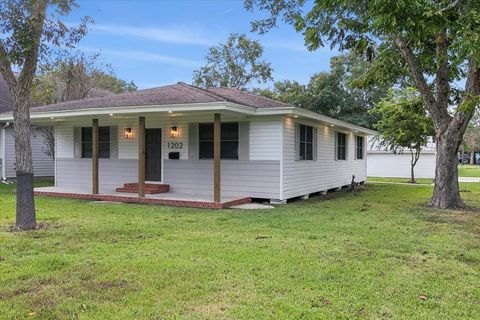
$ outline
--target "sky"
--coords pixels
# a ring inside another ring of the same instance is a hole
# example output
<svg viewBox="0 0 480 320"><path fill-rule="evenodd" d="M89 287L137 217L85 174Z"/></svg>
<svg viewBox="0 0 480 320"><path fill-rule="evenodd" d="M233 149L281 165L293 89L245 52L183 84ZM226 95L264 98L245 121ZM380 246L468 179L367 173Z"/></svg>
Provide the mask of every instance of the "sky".
<svg viewBox="0 0 480 320"><path fill-rule="evenodd" d="M245 10L241 0L216 0L204 1L198 0L166 1L162 0L152 1L86 1L78 0L79 7L74 9L65 20L70 24L77 24L83 16L90 16L95 22L89 26L89 32L77 46L79 50L88 54L100 53L102 63L110 64L118 77L128 81L133 80L140 89L148 88L180 82L192 83L193 71L204 65L208 48L226 40L230 33L244 33L250 38L259 40L264 48L264 60L272 64L274 80L295 80L301 83L306 83L312 74L321 71L328 71L330 57L339 53L324 47L312 53L305 48L302 35L295 32L292 26L283 24L264 35L250 32L250 22L266 16L266 12L249 12ZM253 86L270 87L272 83Z"/></svg>

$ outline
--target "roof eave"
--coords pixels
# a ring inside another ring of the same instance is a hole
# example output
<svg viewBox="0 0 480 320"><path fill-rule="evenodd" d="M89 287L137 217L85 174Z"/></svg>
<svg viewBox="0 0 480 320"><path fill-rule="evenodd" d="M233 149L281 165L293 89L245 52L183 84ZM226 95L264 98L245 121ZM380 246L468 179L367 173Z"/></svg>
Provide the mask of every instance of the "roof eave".
<svg viewBox="0 0 480 320"><path fill-rule="evenodd" d="M301 117L312 119L326 123L334 127L344 128L363 133L367 135L374 135L378 132L364 127L359 126L340 120L329 117L315 112L300 108L294 107L292 113L292 114Z"/></svg>
<svg viewBox="0 0 480 320"><path fill-rule="evenodd" d="M255 115L255 108L246 106L233 104L225 102L210 102L208 103L171 104L165 105L133 106L117 107L106 108L104 107L96 108L88 108L68 110L44 111L37 111L31 110L30 118L33 120L38 119L45 119L62 117L63 118L85 116L100 116L112 114L118 115L158 113L173 111L174 112L217 111L229 111L238 112L250 115ZM13 116L11 112L7 114L0 115L0 121L13 121Z"/></svg>

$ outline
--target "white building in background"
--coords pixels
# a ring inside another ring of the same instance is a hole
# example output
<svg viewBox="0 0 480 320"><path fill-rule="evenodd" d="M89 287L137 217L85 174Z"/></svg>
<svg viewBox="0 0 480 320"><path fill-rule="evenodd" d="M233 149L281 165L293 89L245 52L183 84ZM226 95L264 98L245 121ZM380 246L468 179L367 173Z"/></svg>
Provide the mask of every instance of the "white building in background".
<svg viewBox="0 0 480 320"><path fill-rule="evenodd" d="M374 136L368 138L367 152L368 156L367 169L367 175L370 177L391 177L410 178L411 156L409 149L400 150L395 153L392 151L385 150L385 147L380 147ZM436 158L436 144L433 142L429 142L426 147L423 148L419 159L415 167L415 178L435 178Z"/></svg>

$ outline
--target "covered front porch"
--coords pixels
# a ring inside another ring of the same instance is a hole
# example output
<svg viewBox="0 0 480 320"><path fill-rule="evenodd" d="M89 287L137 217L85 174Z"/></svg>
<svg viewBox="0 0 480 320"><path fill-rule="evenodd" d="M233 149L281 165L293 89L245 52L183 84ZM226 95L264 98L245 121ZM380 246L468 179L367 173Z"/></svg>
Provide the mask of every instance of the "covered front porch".
<svg viewBox="0 0 480 320"><path fill-rule="evenodd" d="M183 120L185 116L169 112L165 114L140 114L136 117L123 117L112 114L83 120L81 126L73 126L73 158L69 159L57 157L57 178L54 187L35 189L37 195L83 199L166 205L188 207L225 208L232 205L250 202L250 198L239 194L222 194L221 177L221 143L222 117L221 113L201 113L196 115L211 123L211 159L202 160L202 170L178 169L173 163L184 163L189 151L190 155L199 141L191 142L191 136L196 136L198 127L194 130ZM199 176L195 179L203 181L202 188L176 188L188 182L185 175L191 176ZM170 162L172 169L165 169ZM195 115L189 113L188 119ZM164 177L170 175L170 181ZM61 131L57 136L61 139ZM128 150L128 160L125 155ZM231 112L227 117L232 118ZM238 117L237 113L232 117ZM177 176L173 180L172 175Z"/></svg>

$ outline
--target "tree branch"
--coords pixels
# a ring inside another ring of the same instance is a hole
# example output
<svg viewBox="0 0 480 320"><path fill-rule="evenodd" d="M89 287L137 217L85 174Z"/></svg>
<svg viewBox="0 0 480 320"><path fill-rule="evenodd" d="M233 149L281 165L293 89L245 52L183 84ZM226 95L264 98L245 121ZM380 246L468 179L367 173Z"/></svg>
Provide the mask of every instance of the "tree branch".
<svg viewBox="0 0 480 320"><path fill-rule="evenodd" d="M7 84L10 90L11 94L12 94L16 87L17 81L11 67L8 57L8 55L1 40L0 41L0 72L3 78Z"/></svg>
<svg viewBox="0 0 480 320"><path fill-rule="evenodd" d="M34 9L32 9L32 13L27 22L28 25L30 25L29 29L32 35L32 42L31 48L25 58L20 75L18 79L20 94L24 92L30 93L30 89L35 73L37 65L41 38L43 30L46 13L47 0L38 0Z"/></svg>
<svg viewBox="0 0 480 320"><path fill-rule="evenodd" d="M465 132L469 122L479 104L480 96L480 69L470 58L468 73L465 88L465 92L464 97L462 103L458 107L449 127L449 134L453 134L459 132L460 132L462 137L464 132ZM461 144L461 140L457 143Z"/></svg>
<svg viewBox="0 0 480 320"><path fill-rule="evenodd" d="M414 54L408 45L406 41L397 35L393 35L392 37L394 41L407 63L411 74L422 97L423 101L430 113L437 127L441 128L441 131L444 131L451 119L446 108L441 108L437 102L424 76L420 66L415 58Z"/></svg>
<svg viewBox="0 0 480 320"><path fill-rule="evenodd" d="M436 41L436 54L437 62L436 85L436 100L439 106L439 108L446 109L448 108L448 95L449 87L448 74L449 70L448 53L448 49L447 38L445 30L438 34Z"/></svg>
<svg viewBox="0 0 480 320"><path fill-rule="evenodd" d="M440 14L454 8L456 6L460 3L460 0L456 0L454 1L446 6L446 7L443 8L438 10L438 14L439 12Z"/></svg>

